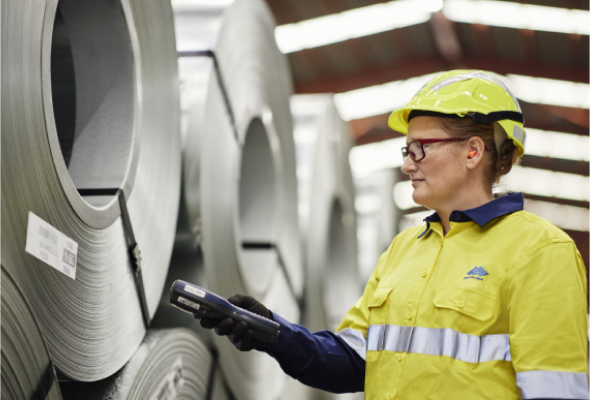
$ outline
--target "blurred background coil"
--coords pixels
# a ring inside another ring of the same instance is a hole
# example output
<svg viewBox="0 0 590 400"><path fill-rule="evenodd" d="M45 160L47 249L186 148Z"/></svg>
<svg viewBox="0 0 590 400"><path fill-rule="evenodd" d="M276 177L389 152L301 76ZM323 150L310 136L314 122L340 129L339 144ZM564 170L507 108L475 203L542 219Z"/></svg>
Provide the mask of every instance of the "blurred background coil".
<svg viewBox="0 0 590 400"><path fill-rule="evenodd" d="M38 399L57 400L61 399L59 387L42 334L28 305L14 281L2 266L1 271L1 311L2 319L1 330L2 338L1 361L1 398L9 400L21 400Z"/></svg>
<svg viewBox="0 0 590 400"><path fill-rule="evenodd" d="M93 383L67 382L62 383L63 400L150 400L171 399L194 400L226 400L227 396L222 382L222 377L216 370L212 354L193 332L183 328L163 330L149 330L141 346L123 369L107 379Z"/></svg>
<svg viewBox="0 0 590 400"><path fill-rule="evenodd" d="M348 159L352 141L351 131L339 115L333 101L333 96L328 94L292 96L291 103L294 121L294 135L296 146L299 203L298 207L305 268L305 304L302 319L303 325L312 331L326 330L335 331L345 314L361 295L361 286L358 274L356 224L354 204L355 194L351 171ZM290 380L281 400L300 399L316 400L355 399L362 398L363 394L334 394L305 387L297 381Z"/></svg>
<svg viewBox="0 0 590 400"><path fill-rule="evenodd" d="M297 188L291 114L289 104L292 86L286 58L279 52L274 39L274 20L263 0L238 0L230 4L192 1L173 1L182 85L196 85L197 89L184 87L194 104L186 108L184 146L184 188L191 229L202 245L207 288L224 296L240 293L251 295L262 301L267 307L295 323L299 320L298 300L301 296L303 282L297 220ZM220 354L220 363L234 395L240 400L252 399L261 400L279 398L286 379L276 362L267 356L256 352L240 353L224 338L213 337Z"/></svg>
<svg viewBox="0 0 590 400"><path fill-rule="evenodd" d="M305 251L306 283L304 325L312 331L328 329L334 331L347 311L361 295L361 286L358 274L356 228L354 202L354 187L348 157L352 142L351 132L346 124L340 117L334 105L332 95L296 95L291 100L295 127L294 132L297 149L297 172L299 183L299 212L302 235Z"/></svg>
<svg viewBox="0 0 590 400"><path fill-rule="evenodd" d="M141 253L143 274L149 316L155 312L165 279L174 237L180 187L179 105L176 54L171 5L165 0L63 1L2 1L2 212L3 232L2 263L19 285L32 308L47 341L49 353L57 368L66 375L77 380L92 381L110 376L130 359L145 335L145 328L120 216L120 207L115 196L80 196L77 190L122 188L126 195L130 218ZM78 243L77 266L74 280L25 252L28 212L35 214Z"/></svg>

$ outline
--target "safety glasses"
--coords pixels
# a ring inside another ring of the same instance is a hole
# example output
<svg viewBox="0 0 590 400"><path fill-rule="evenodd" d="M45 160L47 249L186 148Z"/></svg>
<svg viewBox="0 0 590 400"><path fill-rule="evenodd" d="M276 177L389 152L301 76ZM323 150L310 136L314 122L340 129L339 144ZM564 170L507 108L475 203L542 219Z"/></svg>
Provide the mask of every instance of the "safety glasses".
<svg viewBox="0 0 590 400"><path fill-rule="evenodd" d="M414 141L410 143L406 146L401 148L403 160L405 162L409 154L413 161L418 162L425 158L424 145L441 142L453 142L464 141L470 138L468 137L466 138L454 138L432 139L421 139Z"/></svg>

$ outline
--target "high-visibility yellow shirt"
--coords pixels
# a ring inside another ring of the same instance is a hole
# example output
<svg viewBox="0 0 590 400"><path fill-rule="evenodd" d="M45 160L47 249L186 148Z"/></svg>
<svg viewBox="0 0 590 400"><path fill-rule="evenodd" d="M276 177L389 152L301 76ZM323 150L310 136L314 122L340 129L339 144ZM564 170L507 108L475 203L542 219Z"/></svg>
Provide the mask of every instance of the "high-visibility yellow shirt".
<svg viewBox="0 0 590 400"><path fill-rule="evenodd" d="M497 199L477 209L453 212L450 219L451 230L445 235L437 213L427 219L427 229L422 226L409 229L397 235L388 249L380 258L362 296L343 319L337 333L366 360L365 400L413 400L436 399L468 400L483 399L498 400L554 398L565 399L588 399L587 350L587 289L584 263L571 238L551 223L522 209L522 194L516 193Z"/></svg>

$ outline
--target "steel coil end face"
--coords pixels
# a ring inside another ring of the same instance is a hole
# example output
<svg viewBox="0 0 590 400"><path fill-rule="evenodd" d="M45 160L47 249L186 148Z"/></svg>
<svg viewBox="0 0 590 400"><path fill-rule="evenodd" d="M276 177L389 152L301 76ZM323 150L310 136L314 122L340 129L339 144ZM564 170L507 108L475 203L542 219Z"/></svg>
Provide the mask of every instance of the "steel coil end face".
<svg viewBox="0 0 590 400"><path fill-rule="evenodd" d="M175 8L176 29L180 51L186 58L201 55L215 57L212 63L189 63L205 73L199 76L208 77L197 97L187 122L193 121L186 133L186 151L184 184L191 221L199 221L199 233L202 240L207 288L223 296L241 293L255 297L268 307L291 321L298 322L300 315L298 301L304 288L299 239L297 209L297 186L291 112L288 102L292 92L292 84L286 57L278 50L274 37L274 20L268 7L263 0L237 0L216 10L198 13L199 5ZM261 354L237 352L227 340L215 338L225 376L229 376L228 384L239 400L268 400L278 398L285 380L284 373ZM182 77L183 82L192 82L188 74ZM182 60L182 72L188 63ZM199 200L194 199L195 192L200 194ZM264 383L273 381L272 388Z"/></svg>
<svg viewBox="0 0 590 400"><path fill-rule="evenodd" d="M157 0L122 0L106 1L84 0L50 0L37 7L18 0L7 0L11 29L3 29L3 54L20 54L3 67L10 78L9 85L20 94L10 97L8 107L14 112L2 119L2 216L11 235L4 238L2 262L13 275L35 312L56 366L67 376L83 381L102 379L120 369L130 358L146 333L120 217L120 206L115 195L117 189L124 189L130 218L142 253L142 272L146 303L144 307L153 317L163 286L173 244L180 189L180 167L178 75L171 4ZM32 212L79 245L75 281L25 253L27 217ZM81 196L79 191L93 194Z"/></svg>
<svg viewBox="0 0 590 400"><path fill-rule="evenodd" d="M139 145L141 132L137 115L141 112L140 85L142 62L132 10L121 1L108 2L87 0L78 1L49 2L44 25L42 65L43 69L42 81L46 128L53 162L64 193L77 215L88 226L99 229L109 227L119 215L118 205L114 195L96 195L80 196L77 189L111 189L124 188L128 195L132 193L137 170Z"/></svg>

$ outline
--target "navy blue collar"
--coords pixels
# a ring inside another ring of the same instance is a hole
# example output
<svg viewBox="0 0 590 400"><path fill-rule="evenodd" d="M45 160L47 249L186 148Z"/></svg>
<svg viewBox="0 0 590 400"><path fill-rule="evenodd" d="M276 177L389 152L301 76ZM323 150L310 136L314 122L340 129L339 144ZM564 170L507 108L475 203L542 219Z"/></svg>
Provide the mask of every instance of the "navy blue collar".
<svg viewBox="0 0 590 400"><path fill-rule="evenodd" d="M522 192L511 193L494 200L476 208L460 211L456 210L451 213L449 219L452 222L464 222L473 221L482 227L494 219L502 216L508 214L523 210L524 201ZM440 216L435 212L423 220L427 222L426 230L417 238L422 237L429 229L431 222L441 222Z"/></svg>

